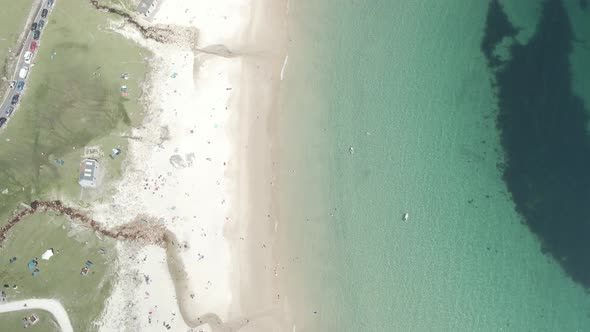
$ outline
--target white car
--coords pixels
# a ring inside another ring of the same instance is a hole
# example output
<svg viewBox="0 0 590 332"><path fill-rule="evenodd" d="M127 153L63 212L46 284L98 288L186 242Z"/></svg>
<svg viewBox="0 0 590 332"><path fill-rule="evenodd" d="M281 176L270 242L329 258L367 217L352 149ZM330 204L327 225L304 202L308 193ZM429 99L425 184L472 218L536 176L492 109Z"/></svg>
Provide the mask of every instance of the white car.
<svg viewBox="0 0 590 332"><path fill-rule="evenodd" d="M19 72L19 76L21 79L25 79L27 76L29 67L25 66L21 68Z"/></svg>
<svg viewBox="0 0 590 332"><path fill-rule="evenodd" d="M29 51L28 51L26 52L25 52L24 56L24 60L26 64L30 64L33 56L33 52Z"/></svg>

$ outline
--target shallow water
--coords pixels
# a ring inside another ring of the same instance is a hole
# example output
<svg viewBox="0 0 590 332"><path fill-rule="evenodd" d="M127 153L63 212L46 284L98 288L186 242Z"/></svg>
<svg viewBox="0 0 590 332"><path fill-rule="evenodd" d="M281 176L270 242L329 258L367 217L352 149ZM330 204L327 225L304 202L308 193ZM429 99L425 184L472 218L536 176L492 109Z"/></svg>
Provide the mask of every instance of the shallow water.
<svg viewBox="0 0 590 332"><path fill-rule="evenodd" d="M590 299L581 286L573 282L553 259L541 253L539 241L523 224L502 177L503 150L496 125L497 101L491 82L492 77L480 48L488 6L487 2L441 1L380 1L354 2L305 0L291 3L289 63L285 70L281 118L281 176L280 233L291 254L286 264L290 302L295 308L297 331L436 331L546 331L590 329ZM511 20L521 29L517 37L524 42L533 35L539 14L540 1L502 1ZM571 55L574 91L588 94L588 75L575 74L587 67L586 47L577 47ZM581 10L575 1L567 1L567 9L578 37L588 33L588 13ZM405 211L411 215L407 222L401 222ZM581 96L588 103L589 94Z"/></svg>

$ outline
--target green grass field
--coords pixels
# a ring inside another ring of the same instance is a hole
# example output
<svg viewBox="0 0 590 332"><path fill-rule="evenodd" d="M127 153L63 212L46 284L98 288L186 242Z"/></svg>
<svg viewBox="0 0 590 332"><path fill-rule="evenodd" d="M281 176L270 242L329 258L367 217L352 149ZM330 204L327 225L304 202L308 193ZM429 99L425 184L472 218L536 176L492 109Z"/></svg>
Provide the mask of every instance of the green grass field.
<svg viewBox="0 0 590 332"><path fill-rule="evenodd" d="M1 63L0 70L0 77L5 77L7 74L6 70L7 56L10 56L9 49L14 52L18 51L17 46L18 37L23 31L26 20L34 0L26 0L12 1L4 0L0 2L0 25L0 59ZM6 84L0 84L0 87L4 87Z"/></svg>
<svg viewBox="0 0 590 332"><path fill-rule="evenodd" d="M103 302L110 291L113 278L113 272L108 264L115 258L114 240L108 238L100 239L90 230L80 225L69 222L66 218L48 213L39 213L27 217L15 226L0 250L0 286L8 284L11 288L2 288L7 294L7 301L31 298L55 298L60 300L68 312L76 331L89 331L91 321L98 317L103 308ZM33 259L37 259L39 272L36 276L31 275L33 271L26 266ZM55 255L48 260L44 260L40 257L48 248L54 248ZM85 277L79 273L89 259L93 264ZM9 263L12 257L18 258L15 262ZM12 289L12 285L17 285L18 289Z"/></svg>
<svg viewBox="0 0 590 332"><path fill-rule="evenodd" d="M24 310L22 311L0 314L0 326L3 331L19 331L23 330L23 325L22 320L25 316L30 317L34 312L39 317L39 321L34 325L30 326L24 331L31 332L59 332L59 329L51 314L40 310Z"/></svg>
<svg viewBox="0 0 590 332"><path fill-rule="evenodd" d="M112 190L112 182L121 176L121 164L126 155L127 141L124 136L130 132L130 127L140 123L142 116L140 106L137 100L141 93L140 84L147 70L146 59L152 55L109 29L111 20L119 21L118 17L95 10L88 1L72 0L59 0L50 15L41 39L20 105L0 133L0 225L6 223L11 213L19 208L19 203L40 199L65 199L85 208ZM115 257L114 240L100 239L92 232L62 217L45 214L37 214L26 218L11 230L0 251L0 280L1 284L19 285L17 290L7 289L8 300L32 297L48 297L60 299L68 312L76 331L92 331L91 323L101 312L114 280L108 264ZM99 160L104 177L103 185L95 190L84 189L84 196L77 181L84 147L97 144L104 154ZM33 277L26 263L35 257L39 258L39 274ZM49 261L40 260L40 256L48 247L60 251ZM88 259L94 263L88 276L80 276L80 270ZM120 147L123 153L114 159L108 157L112 147ZM0 327L12 317L23 318L18 314L0 315ZM122 97L120 91L121 85L127 85L128 97ZM120 76L124 72L129 73L129 80L123 80ZM12 256L18 257L16 263L8 263ZM100 248L105 248L107 253L101 253ZM63 160L63 165L53 160ZM85 195L92 190L95 195Z"/></svg>
<svg viewBox="0 0 590 332"><path fill-rule="evenodd" d="M3 220L21 201L29 202L35 199L63 198L79 199L81 189L77 183L78 171L85 145L99 145L106 155L100 162L107 179L116 178L120 172L120 164L125 155L127 140L121 136L129 131L128 127L141 119L140 108L136 100L140 94L140 81L144 78L146 67L145 58L151 56L148 52L108 29L108 14L94 10L87 1L71 0L60 0L51 14L40 44L20 106L0 134L0 192L8 190L8 194L0 194L0 216ZM119 145L124 153L114 160L108 157L110 149ZM126 85L129 94L125 99L120 92L121 85ZM119 75L127 71L131 77L124 81ZM63 166L55 162L55 159L64 161Z"/></svg>

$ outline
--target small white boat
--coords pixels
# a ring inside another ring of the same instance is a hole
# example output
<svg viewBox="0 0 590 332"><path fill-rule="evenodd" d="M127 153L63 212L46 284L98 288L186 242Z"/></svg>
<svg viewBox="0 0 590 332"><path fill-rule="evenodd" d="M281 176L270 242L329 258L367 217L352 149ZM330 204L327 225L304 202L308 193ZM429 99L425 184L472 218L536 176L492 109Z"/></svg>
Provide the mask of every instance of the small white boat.
<svg viewBox="0 0 590 332"><path fill-rule="evenodd" d="M405 212L407 213L404 213L402 219L403 221L407 221L409 218L409 213Z"/></svg>

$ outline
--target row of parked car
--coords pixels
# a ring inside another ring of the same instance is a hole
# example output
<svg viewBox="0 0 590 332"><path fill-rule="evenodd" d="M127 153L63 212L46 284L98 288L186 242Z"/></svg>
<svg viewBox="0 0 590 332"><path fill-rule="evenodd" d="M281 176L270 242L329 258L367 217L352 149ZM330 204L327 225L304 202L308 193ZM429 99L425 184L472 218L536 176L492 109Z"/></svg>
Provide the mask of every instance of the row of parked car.
<svg viewBox="0 0 590 332"><path fill-rule="evenodd" d="M17 93L12 96L11 103L4 112L5 117L0 117L0 128L7 121L7 117L11 116L20 98L20 93L24 88L25 82L29 69L28 65L30 65L37 47L37 41L39 40L41 31L45 25L44 19L48 16L48 9L44 8L41 12L41 18L38 22L34 22L31 26L31 30L33 33L33 40L30 45L28 51L26 51L23 57L25 64L20 70L18 75L21 80L17 81L11 81L9 88L13 90L16 86ZM47 0L47 7L51 7L54 1L52 0Z"/></svg>

